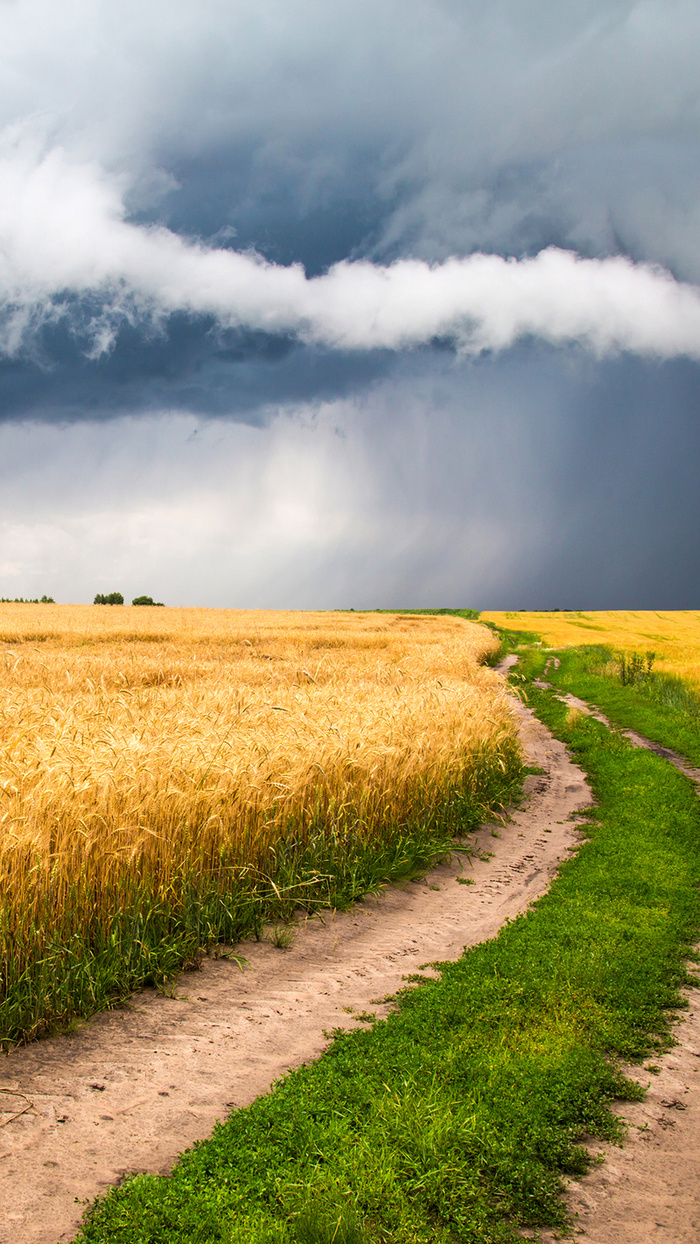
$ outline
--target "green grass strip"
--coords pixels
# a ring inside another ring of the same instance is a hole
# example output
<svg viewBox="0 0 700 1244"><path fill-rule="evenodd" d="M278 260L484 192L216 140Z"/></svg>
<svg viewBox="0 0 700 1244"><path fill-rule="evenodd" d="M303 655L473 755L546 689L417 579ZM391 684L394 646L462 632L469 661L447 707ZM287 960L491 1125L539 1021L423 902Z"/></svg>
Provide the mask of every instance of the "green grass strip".
<svg viewBox="0 0 700 1244"><path fill-rule="evenodd" d="M572 720L552 694L530 690L537 711L569 746L590 776L599 805L590 823L590 838L566 864L547 895L495 939L466 951L457 962L440 965L440 978L403 991L396 1012L366 1030L338 1034L323 1058L290 1074L249 1108L235 1112L209 1139L184 1155L170 1177L137 1176L93 1206L79 1241L102 1244L359 1244L364 1241L499 1244L517 1239L518 1225L565 1225L560 1176L588 1167L582 1136L618 1139L622 1131L609 1107L615 1097L639 1097L639 1090L619 1073L616 1059L639 1059L668 1044L672 1009L681 1005L678 989L688 981L685 963L700 926L700 805L690 782L662 760L631 747L591 719Z"/></svg>
<svg viewBox="0 0 700 1244"><path fill-rule="evenodd" d="M615 669L608 664L610 652L597 648L562 650L558 655L561 663L558 670L549 667L546 678L558 687L598 706L614 724L636 730L647 738L679 752L694 764L700 766L700 695L693 689L687 688L679 678L655 674L640 680L638 685L623 685L615 673L605 675L600 672L602 668Z"/></svg>

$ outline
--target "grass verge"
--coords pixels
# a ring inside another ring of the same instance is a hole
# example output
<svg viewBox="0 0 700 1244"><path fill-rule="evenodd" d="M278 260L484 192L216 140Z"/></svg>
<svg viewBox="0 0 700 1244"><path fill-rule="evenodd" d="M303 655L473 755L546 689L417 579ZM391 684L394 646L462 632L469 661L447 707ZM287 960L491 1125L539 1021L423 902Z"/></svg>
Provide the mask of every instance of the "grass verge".
<svg viewBox="0 0 700 1244"><path fill-rule="evenodd" d="M586 647L579 649L568 649L559 653L560 669L549 668L546 678L558 687L598 706L614 724L633 729L663 746L676 750L700 767L700 692L686 685L678 676L652 673L641 677L637 683L623 685L610 650L606 648ZM542 654L533 654L542 668L545 658Z"/></svg>
<svg viewBox="0 0 700 1244"><path fill-rule="evenodd" d="M170 1177L136 1176L89 1210L80 1240L84 1244L355 1244L370 1241L504 1244L517 1238L518 1226L566 1225L560 1175L586 1170L585 1135L618 1140L622 1128L609 1108L614 1097L636 1098L641 1091L623 1077L615 1061L639 1059L669 1044L673 1010L683 1004L678 989L689 981L685 965L700 925L700 807L692 785L668 764L632 747L593 720L569 712L552 694L528 687L536 711L567 744L588 773L599 805L590 819L590 837L531 911L504 927L498 938L470 949L455 963L440 964L440 977L401 992L395 1013L367 1030L338 1034L322 1059L288 1075L272 1092L218 1126L212 1138L185 1154Z"/></svg>

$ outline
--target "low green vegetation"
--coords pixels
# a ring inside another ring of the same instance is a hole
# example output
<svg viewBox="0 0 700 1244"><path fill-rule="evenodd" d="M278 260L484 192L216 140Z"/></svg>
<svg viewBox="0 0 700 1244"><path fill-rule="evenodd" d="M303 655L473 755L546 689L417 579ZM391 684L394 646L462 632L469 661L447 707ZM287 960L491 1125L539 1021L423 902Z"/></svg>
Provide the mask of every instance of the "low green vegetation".
<svg viewBox="0 0 700 1244"><path fill-rule="evenodd" d="M520 660L522 654L528 655L534 645L539 643L539 636L535 633L526 631L510 630L489 621L483 621L482 624L486 626L498 636L500 643L498 649L489 655L486 663L492 666L498 665L501 660L508 654L516 654Z"/></svg>
<svg viewBox="0 0 700 1244"><path fill-rule="evenodd" d="M631 745L592 719L569 711L553 694L533 687L528 675L541 673L545 657L536 653L518 676L523 693L588 773L599 806L587 821L586 840L547 893L528 913L505 926L497 938L467 950L456 963L441 964L437 980L421 980L400 994L395 1013L370 1028L336 1035L328 1052L318 1061L290 1074L268 1095L234 1114L206 1141L184 1155L170 1177L136 1176L90 1209L80 1241L91 1244L359 1244L367 1242L497 1244L517 1240L519 1226L566 1226L560 1176L585 1172L590 1160L580 1142L586 1135L617 1140L623 1132L610 1107L615 1097L636 1098L641 1091L621 1075L617 1060L640 1060L668 1046L674 1009L683 1004L678 989L689 981L686 965L700 926L700 808L693 785L666 762Z"/></svg>
<svg viewBox="0 0 700 1244"><path fill-rule="evenodd" d="M465 620L478 621L480 617L480 611L472 608L414 608L412 609L375 609L362 612L397 615L448 616L460 617ZM347 612L356 612L352 609Z"/></svg>
<svg viewBox="0 0 700 1244"><path fill-rule="evenodd" d="M600 707L609 719L617 725L633 729L660 744L678 751L696 765L700 765L700 693L677 676L653 671L654 653L617 655L608 647L593 646L577 649L566 649L557 654L560 664L558 670L550 664L546 677L558 687ZM543 670L548 654L540 653L528 659L536 659Z"/></svg>

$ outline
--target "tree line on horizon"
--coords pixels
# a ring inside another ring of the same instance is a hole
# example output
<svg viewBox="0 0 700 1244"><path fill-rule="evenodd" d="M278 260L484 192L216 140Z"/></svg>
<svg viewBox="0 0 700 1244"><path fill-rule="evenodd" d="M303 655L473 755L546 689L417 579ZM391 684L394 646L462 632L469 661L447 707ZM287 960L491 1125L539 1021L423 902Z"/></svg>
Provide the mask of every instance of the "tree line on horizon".
<svg viewBox="0 0 700 1244"><path fill-rule="evenodd" d="M0 603L55 603L54 598L46 595L44 595L40 598L10 598L0 597Z"/></svg>
<svg viewBox="0 0 700 1244"><path fill-rule="evenodd" d="M93 603L96 605L124 605L124 599L123 594L119 592L113 592L106 594L96 594ZM132 599L132 606L145 606L164 607L164 603L153 600L153 598L147 595L141 595Z"/></svg>
<svg viewBox="0 0 700 1244"><path fill-rule="evenodd" d="M97 593L92 604L101 605L124 605L124 599L123 594L119 592L113 592L106 594ZM18 597L12 598L0 597L0 603L30 603L34 604L45 603L56 603L53 597L44 594L41 598L30 598ZM148 595L141 595L132 599L132 606L143 606L164 607L164 603L156 601Z"/></svg>

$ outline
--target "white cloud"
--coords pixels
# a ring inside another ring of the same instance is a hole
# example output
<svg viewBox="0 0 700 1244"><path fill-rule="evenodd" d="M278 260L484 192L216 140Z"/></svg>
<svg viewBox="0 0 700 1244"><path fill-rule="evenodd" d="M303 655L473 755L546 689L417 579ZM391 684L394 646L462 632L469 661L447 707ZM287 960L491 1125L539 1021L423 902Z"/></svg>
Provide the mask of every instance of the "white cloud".
<svg viewBox="0 0 700 1244"><path fill-rule="evenodd" d="M600 353L622 349L664 357L700 354L700 293L693 287L676 282L665 272L618 257L588 260L554 248L520 261L479 253L434 265L408 258L385 267L365 261L337 263L327 274L308 279L301 265L275 265L254 254L211 248L160 227L128 223L117 180L107 178L98 167L70 160L60 148L43 149L35 134L15 127L5 134L0 154L0 300L5 309L4 351L15 353L38 322L74 312L65 295L94 296L100 305L86 330L94 354L109 348L113 326L120 318L159 317L177 311L214 315L223 325L294 334L311 343L342 349L401 349L426 343L436 336L455 336L465 351L499 350L530 334L553 343L581 342Z"/></svg>
<svg viewBox="0 0 700 1244"><path fill-rule="evenodd" d="M376 257L411 255L433 260L480 250L530 252L552 241L601 256L625 247L642 260L671 264L678 275L700 279L697 215L700 167L690 156L700 133L696 72L700 11L694 0L583 0L575 5L505 0L487 6L473 0L217 0L18 0L0 6L4 71L0 87L0 126L6 134L0 192L5 203L26 219L5 222L1 243L10 247L2 289L7 300L15 291L24 310L46 264L51 288L81 289L124 280L126 295L140 296L132 269L144 264L145 297L186 302L186 263L193 250L175 251L169 235L120 229L126 205L153 212L188 162L206 160L235 171L216 228L226 228L283 184L299 215L340 195L361 175L365 195L385 205L372 240ZM170 291L152 269L170 258L181 268ZM295 278L273 273L276 303L291 299ZM260 273L239 264L236 281L262 288ZM272 324L312 313L265 307ZM200 283L219 278L206 276L199 254ZM264 320L250 289L251 311ZM40 128L44 143L25 137ZM192 302L206 304L201 288Z"/></svg>

